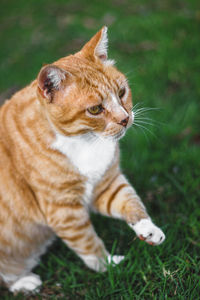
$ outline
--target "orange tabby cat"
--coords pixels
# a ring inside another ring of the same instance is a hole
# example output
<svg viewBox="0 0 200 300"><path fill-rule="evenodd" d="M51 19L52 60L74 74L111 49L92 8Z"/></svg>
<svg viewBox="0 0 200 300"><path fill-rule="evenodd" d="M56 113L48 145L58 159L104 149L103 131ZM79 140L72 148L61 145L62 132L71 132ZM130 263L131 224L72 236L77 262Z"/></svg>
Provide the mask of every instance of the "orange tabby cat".
<svg viewBox="0 0 200 300"><path fill-rule="evenodd" d="M165 237L162 231L152 223L141 201L120 170L118 141L132 124L134 119L132 109L131 92L125 76L114 67L114 62L107 59L107 28L103 27L77 54L68 56L42 68L37 79L28 86L17 93L1 107L0 112L0 277L12 292L25 291L33 291L41 285L40 277L30 272L38 262L39 258L57 235L72 249L80 256L87 266L97 271L104 271L107 263L118 264L124 256L111 256L107 251L102 241L97 235L90 221L89 210L92 209L104 215L123 219L129 224L140 238L151 244L157 245L164 241Z"/></svg>

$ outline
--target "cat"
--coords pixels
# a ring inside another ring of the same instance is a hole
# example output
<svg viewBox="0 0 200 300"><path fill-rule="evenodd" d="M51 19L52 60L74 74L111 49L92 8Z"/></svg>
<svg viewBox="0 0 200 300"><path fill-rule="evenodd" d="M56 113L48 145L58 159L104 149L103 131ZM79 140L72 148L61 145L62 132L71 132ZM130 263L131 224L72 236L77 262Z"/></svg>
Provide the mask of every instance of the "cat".
<svg viewBox="0 0 200 300"><path fill-rule="evenodd" d="M43 66L36 80L26 87L18 92L0 108L0 277L11 292L16 293L20 291L29 292L37 290L42 284L40 277L30 271L38 264L40 257L57 236L82 259L87 266L96 271L105 271L108 264L117 265L125 257L116 255L111 256L96 233L90 221L89 211L92 210L104 215L125 220L139 238L152 245L159 245L164 241L165 235L152 221L139 197L120 170L118 140L123 137L129 127L133 124L134 120L131 92L126 77L114 67L114 60L109 60L107 56L108 39L107 34L107 27L103 27L78 53L60 59L52 64Z"/></svg>

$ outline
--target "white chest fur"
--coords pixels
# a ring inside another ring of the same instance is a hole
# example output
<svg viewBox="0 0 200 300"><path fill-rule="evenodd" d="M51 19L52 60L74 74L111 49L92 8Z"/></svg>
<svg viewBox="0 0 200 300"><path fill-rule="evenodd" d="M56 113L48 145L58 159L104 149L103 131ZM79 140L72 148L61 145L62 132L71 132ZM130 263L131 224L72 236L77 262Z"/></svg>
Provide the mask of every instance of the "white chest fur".
<svg viewBox="0 0 200 300"><path fill-rule="evenodd" d="M66 137L60 134L56 134L56 139L52 145L52 149L56 149L68 157L73 165L78 169L81 174L87 177L85 193L84 198L85 202L89 203L91 199L93 188L102 177L105 172L108 168L112 161L114 157L116 146L116 142L109 139L96 138L82 135L83 136Z"/></svg>

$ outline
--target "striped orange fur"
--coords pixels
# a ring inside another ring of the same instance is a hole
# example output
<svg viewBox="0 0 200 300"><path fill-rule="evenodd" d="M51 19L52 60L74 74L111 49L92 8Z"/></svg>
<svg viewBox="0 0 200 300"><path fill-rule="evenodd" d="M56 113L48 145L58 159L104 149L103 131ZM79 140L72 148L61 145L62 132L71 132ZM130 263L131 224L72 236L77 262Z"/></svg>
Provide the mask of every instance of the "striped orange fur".
<svg viewBox="0 0 200 300"><path fill-rule="evenodd" d="M106 257L112 260L103 243L96 233L90 221L89 210L92 209L102 214L123 219L132 226L137 226L143 219L151 222L143 204L120 170L118 141L133 123L131 92L125 76L115 68L113 61L107 60L107 30L104 26L78 53L63 58L42 68L37 77L31 84L18 92L0 108L0 278L5 282L12 292L33 290L41 284L39 277L31 273L32 268L37 264L40 256L57 235L72 249L79 255L88 266L96 270L104 270ZM158 242L149 240L150 236L143 235L140 226L133 228L140 237L145 239L150 243L159 243L164 239L164 235L160 234ZM115 255L112 262L117 263L122 259Z"/></svg>

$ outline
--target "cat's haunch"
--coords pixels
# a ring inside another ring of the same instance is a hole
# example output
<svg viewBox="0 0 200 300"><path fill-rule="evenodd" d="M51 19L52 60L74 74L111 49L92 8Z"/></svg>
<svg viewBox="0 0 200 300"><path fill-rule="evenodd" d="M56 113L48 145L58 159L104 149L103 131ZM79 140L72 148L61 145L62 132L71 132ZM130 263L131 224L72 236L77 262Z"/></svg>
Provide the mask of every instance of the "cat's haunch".
<svg viewBox="0 0 200 300"><path fill-rule="evenodd" d="M97 235L90 220L89 209L105 215L125 220L138 236L150 244L157 245L164 241L165 237L162 231L153 224L137 194L120 170L118 141L123 136L134 121L131 92L126 77L114 67L114 61L108 59L107 49L108 43L107 28L103 27L80 51L43 67L40 71L36 80L26 87L18 92L0 108L0 267L0 277L12 292L37 290L41 283L39 276L30 272L37 265L40 257L51 243L56 235L83 260L88 267L97 271L105 271L108 263L117 264L122 260L123 256L111 256L105 248L103 242Z"/></svg>

